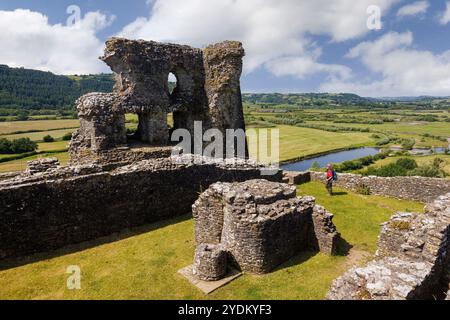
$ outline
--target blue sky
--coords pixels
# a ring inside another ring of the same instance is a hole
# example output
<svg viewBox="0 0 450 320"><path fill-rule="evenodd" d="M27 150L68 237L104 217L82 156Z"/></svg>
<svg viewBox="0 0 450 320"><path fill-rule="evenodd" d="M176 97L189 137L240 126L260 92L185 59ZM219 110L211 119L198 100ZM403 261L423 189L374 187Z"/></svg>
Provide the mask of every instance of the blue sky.
<svg viewBox="0 0 450 320"><path fill-rule="evenodd" d="M7 46L0 51L0 63L50 71L62 74L108 72L107 68L95 58L101 54L103 43L108 37L118 35L133 38L184 43L200 47L209 43L229 39L242 40L247 53L242 81L243 92L353 92L366 96L443 95L450 95L450 1L351 0L286 0L282 1L256 0L133 0L127 1L95 0L0 0L0 26L5 34L0 36L0 42ZM374 4L381 9L382 30L369 30L366 23L370 16L365 9ZM69 16L66 12L69 5L77 5L81 11L80 27L76 30L65 24Z"/></svg>

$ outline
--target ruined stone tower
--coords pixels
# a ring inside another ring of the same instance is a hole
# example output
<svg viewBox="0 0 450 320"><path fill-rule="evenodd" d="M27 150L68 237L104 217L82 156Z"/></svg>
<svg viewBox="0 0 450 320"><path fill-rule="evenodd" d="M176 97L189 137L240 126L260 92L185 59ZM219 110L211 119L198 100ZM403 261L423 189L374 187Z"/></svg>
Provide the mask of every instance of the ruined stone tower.
<svg viewBox="0 0 450 320"><path fill-rule="evenodd" d="M168 154L170 138L170 131L179 128L186 129L193 135L194 121L202 121L203 132L210 128L216 128L225 133L225 129L244 129L244 122L240 86L240 76L242 72L242 60L244 52L241 42L228 41L208 46L204 50L182 45L157 43L153 41L137 41L118 38L112 38L106 42L105 55L100 59L110 66L115 75L116 83L112 93L91 93L80 98L76 103L81 125L71 141L70 152L72 164L89 161L100 162L116 158L125 162L129 157L132 161L144 158L160 157ZM120 153L124 148L133 150L125 125L125 117L127 113L138 114L138 126L133 138L145 146L161 147ZM171 72L177 78L177 84L172 93L169 89L168 77ZM173 128L169 129L167 118L169 113L173 113Z"/></svg>

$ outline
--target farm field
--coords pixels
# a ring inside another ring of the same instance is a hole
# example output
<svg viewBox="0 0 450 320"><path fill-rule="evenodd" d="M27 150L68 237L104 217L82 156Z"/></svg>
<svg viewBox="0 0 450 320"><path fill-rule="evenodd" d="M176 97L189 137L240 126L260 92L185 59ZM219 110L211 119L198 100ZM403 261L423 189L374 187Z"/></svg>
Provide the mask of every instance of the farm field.
<svg viewBox="0 0 450 320"><path fill-rule="evenodd" d="M0 122L0 135L13 134L19 132L25 132L33 130L46 131L60 129L78 128L79 124L79 119L71 119L69 120L47 120L25 121L18 121L4 122Z"/></svg>
<svg viewBox="0 0 450 320"><path fill-rule="evenodd" d="M330 151L346 148L353 148L373 144L374 140L370 138L370 134L357 132L353 133L337 133L329 132L313 129L282 125L275 127L279 129L280 135L280 162L286 161ZM257 151L255 145L249 145L249 150L250 154ZM270 143L270 131L268 135ZM269 130L274 128L268 128Z"/></svg>
<svg viewBox="0 0 450 320"><path fill-rule="evenodd" d="M343 238L353 247L349 255L331 257L320 253L306 252L298 255L279 267L272 273L261 276L245 274L231 283L207 296L203 295L176 271L192 263L194 247L193 221L189 215L155 224L129 232L76 246L70 247L38 257L40 261L36 262L31 258L14 262L19 266L13 267L4 262L0 266L0 299L323 299L333 279L337 277L354 264L361 265L375 252L377 237L381 223L385 221L396 211L407 211L422 212L423 204L418 202L402 201L376 196L363 196L337 188L338 195L332 198L327 197L323 183L313 182L298 187L299 194L316 196L317 202L336 214L334 221ZM79 265L82 271L81 290L66 290L66 267L74 264ZM160 272L162 267L166 272Z"/></svg>
<svg viewBox="0 0 450 320"><path fill-rule="evenodd" d="M450 137L450 118L447 110L422 110L418 111L412 110L380 109L368 110L361 108L334 109L330 108L309 109L283 105L258 105L246 104L245 111L247 122L268 123L297 122L293 125L301 127L316 126L324 129L331 128L335 131L347 132L351 129L366 131L378 136L379 141L387 138L391 139L382 146L399 145L402 139L415 139L415 147L448 147L449 143L446 139Z"/></svg>
<svg viewBox="0 0 450 320"><path fill-rule="evenodd" d="M441 110L426 111L400 110L393 109L383 110L351 109L347 108L309 109L296 109L292 106L274 105L268 110L261 112L260 107L246 104L245 112L247 128L278 128L280 132L280 161L285 162L339 150L367 146L377 146L382 141L388 139L381 147L397 146L401 147L402 141L414 139L414 147L448 147L449 142L445 139L450 138L450 124L447 120L449 115L447 111ZM57 120L39 120L0 122L0 138L6 138L10 140L22 138L29 138L38 143L38 152L59 152L67 149L68 141L62 141L63 136L74 131L79 125L79 121L74 119L59 119ZM25 160L20 161L16 160L12 163L4 162L0 164L0 172L4 172L14 168L22 168ZM138 118L136 114L126 114L127 129L133 130L137 128ZM280 119L298 119L302 119L302 123L298 125L279 123ZM55 138L54 142L46 143L42 141L45 135L50 135ZM425 116L432 116L433 122L419 121ZM249 145L250 154L257 151L257 145ZM173 124L173 117L169 113L168 120L169 126ZM288 113L279 113L284 108L290 108ZM0 159L9 157L13 155L0 155ZM389 119L384 122L380 123L380 119ZM338 130L327 130L331 127ZM351 127L356 130L350 131ZM305 126L316 126L311 128Z"/></svg>

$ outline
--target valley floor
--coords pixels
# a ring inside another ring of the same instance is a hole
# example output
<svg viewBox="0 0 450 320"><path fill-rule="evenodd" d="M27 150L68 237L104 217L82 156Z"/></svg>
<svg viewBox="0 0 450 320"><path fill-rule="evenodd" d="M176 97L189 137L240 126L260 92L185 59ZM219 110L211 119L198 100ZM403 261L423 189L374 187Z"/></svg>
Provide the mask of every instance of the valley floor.
<svg viewBox="0 0 450 320"><path fill-rule="evenodd" d="M332 281L354 264L363 264L375 251L377 238L381 223L388 220L391 215L397 211L423 212L423 203L404 201L375 196L365 196L338 189L335 197L327 196L324 186L316 181L298 187L299 195L314 195L319 203L335 214L334 221L343 238L352 246L350 254L332 257L319 253L307 252L300 254L267 275L257 276L246 274L206 297L176 271L192 263L194 248L193 221L190 215L184 216L88 243L65 248L58 251L11 262L13 265L0 262L0 299L323 299ZM66 274L67 266L78 265L81 269L81 290L68 290L66 286L67 279L70 275Z"/></svg>

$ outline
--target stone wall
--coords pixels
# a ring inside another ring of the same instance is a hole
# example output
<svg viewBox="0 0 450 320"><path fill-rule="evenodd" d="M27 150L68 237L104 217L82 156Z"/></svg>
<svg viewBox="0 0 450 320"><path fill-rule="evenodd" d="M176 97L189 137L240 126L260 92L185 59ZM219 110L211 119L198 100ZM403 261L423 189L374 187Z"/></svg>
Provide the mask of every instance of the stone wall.
<svg viewBox="0 0 450 320"><path fill-rule="evenodd" d="M31 174L23 173L13 178L0 181L0 258L14 257L59 248L66 245L80 242L111 234L117 231L189 213L200 191L208 188L210 184L220 181L242 181L260 177L260 167L243 159L232 165L230 161L212 162L199 157L186 156L169 159L158 159L141 161L106 172L102 167L94 164L79 166L51 168L44 172ZM281 173L267 178L281 182Z"/></svg>
<svg viewBox="0 0 450 320"><path fill-rule="evenodd" d="M374 260L364 267L360 268L353 268L334 281L328 294L328 298L333 300L352 299L372 299L376 300L409 299L444 299L449 288L450 252L450 193L439 197L433 202L426 206L426 214L412 213L398 213L383 225L378 244L378 249Z"/></svg>
<svg viewBox="0 0 450 320"><path fill-rule="evenodd" d="M340 237L332 221L332 215L323 208L315 205L315 200L311 197L296 197L296 186L262 180L250 180L240 183L215 183L199 197L193 206L193 213L195 221L195 237L197 245L202 253L204 246L220 247L224 251L228 252L228 263L246 271L259 274L269 272L277 266L303 250L319 250L328 254L336 254L336 245ZM196 256L195 264L202 265L203 261ZM206 278L213 276L201 275Z"/></svg>
<svg viewBox="0 0 450 320"><path fill-rule="evenodd" d="M391 197L400 199L413 200L424 202L428 202L432 201L441 195L450 192L450 180L437 178L415 177L387 177L365 176L355 174L343 173L338 173L338 179L334 185L357 192L361 186L365 186L369 188L371 194ZM310 172L311 180L325 182L325 173L317 172Z"/></svg>

